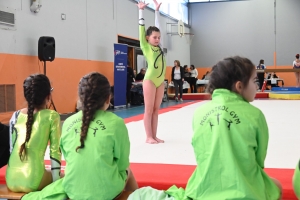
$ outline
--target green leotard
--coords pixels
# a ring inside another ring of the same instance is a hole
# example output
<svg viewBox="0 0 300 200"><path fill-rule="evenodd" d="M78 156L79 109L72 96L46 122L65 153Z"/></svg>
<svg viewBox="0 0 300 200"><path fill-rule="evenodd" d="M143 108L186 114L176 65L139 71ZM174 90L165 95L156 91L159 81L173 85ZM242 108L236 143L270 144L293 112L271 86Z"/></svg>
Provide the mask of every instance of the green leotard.
<svg viewBox="0 0 300 200"><path fill-rule="evenodd" d="M293 178L293 183L294 191L298 199L300 199L300 159L296 167Z"/></svg>
<svg viewBox="0 0 300 200"><path fill-rule="evenodd" d="M166 60L163 52L160 46L153 46L148 43L146 39L145 28L143 16L143 10L140 10L139 19L139 33L140 45L144 55L148 64L148 67L145 75L144 80L151 80L157 88L158 87L163 83L163 82L165 78L166 68ZM158 20L156 19L156 26L159 28ZM158 11L156 11L156 18L159 18L158 17Z"/></svg>
<svg viewBox="0 0 300 200"><path fill-rule="evenodd" d="M31 136L29 141L26 145L26 152L27 158L23 161L20 160L19 154L20 146L24 143L26 135L26 130L27 114L19 113L16 124L14 126L11 139L13 147L10 157L6 172L6 183L9 189L15 192L26 192L37 191L45 171L44 156L49 141L50 139L50 151L51 165L54 161L57 165L54 167L59 167L59 169L54 171L59 177L61 154L59 148L59 142L61 133L60 122L60 117L58 113L54 111L45 109L34 114L34 119Z"/></svg>
<svg viewBox="0 0 300 200"><path fill-rule="evenodd" d="M192 143L197 163L197 167L187 183L185 194L186 199L203 200L232 199L275 200L279 198L280 194L280 190L271 179L264 171L264 163L267 151L268 141L268 127L264 115L260 110L244 100L241 96L228 90L222 89L218 89L213 92L212 101L201 106L195 111L193 121L193 134Z"/></svg>
<svg viewBox="0 0 300 200"><path fill-rule="evenodd" d="M80 136L82 121L82 111L70 117L64 122L60 145L63 154L66 161L65 176L63 179L63 186L64 190L70 199L112 199L122 192L125 186L127 175L126 170L129 166L129 157L130 145L128 133L123 119L110 112L99 110L94 116L94 120L90 123L84 148L78 150L78 152L75 151L76 147L80 146Z"/></svg>

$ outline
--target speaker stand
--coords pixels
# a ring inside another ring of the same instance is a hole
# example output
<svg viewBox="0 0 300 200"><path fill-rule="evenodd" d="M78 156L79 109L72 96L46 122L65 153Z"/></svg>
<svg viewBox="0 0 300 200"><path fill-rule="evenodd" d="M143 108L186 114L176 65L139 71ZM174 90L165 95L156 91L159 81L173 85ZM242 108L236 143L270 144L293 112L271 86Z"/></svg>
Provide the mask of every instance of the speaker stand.
<svg viewBox="0 0 300 200"><path fill-rule="evenodd" d="M46 61L44 61L44 75L46 75Z"/></svg>
<svg viewBox="0 0 300 200"><path fill-rule="evenodd" d="M57 111L53 101L52 98L52 97L51 95L50 104L48 108L51 108L51 105L55 111ZM46 61L44 61L44 74L46 77Z"/></svg>

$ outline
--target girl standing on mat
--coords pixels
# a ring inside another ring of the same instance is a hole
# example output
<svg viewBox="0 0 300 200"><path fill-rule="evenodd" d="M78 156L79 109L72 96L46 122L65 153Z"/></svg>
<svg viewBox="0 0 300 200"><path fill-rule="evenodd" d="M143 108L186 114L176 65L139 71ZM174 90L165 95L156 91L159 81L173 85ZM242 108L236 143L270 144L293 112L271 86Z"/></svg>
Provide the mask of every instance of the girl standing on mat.
<svg viewBox="0 0 300 200"><path fill-rule="evenodd" d="M212 96L212 101L208 102L196 109L193 119L193 134L192 143L197 163L197 167L190 178L186 187L185 195L186 199L256 199L273 200L281 198L281 186L278 181L269 177L264 170L264 162L266 157L268 145L268 126L264 115L262 111L250 104L255 99L256 89L256 70L254 65L249 59L236 56L224 59L216 64L212 69L207 90ZM171 188L166 192L172 195L175 189Z"/></svg>
<svg viewBox="0 0 300 200"><path fill-rule="evenodd" d="M160 46L161 36L159 28L159 10L161 3L159 3L155 0L153 0L156 7L155 16L155 26L150 26L145 32L145 27L143 15L143 10L148 4L142 1L138 2L139 14L139 31L140 45L148 64L148 68L145 75L143 83L144 101L145 106L144 121L144 125L147 138L146 139L146 143L153 144L161 143L165 142L157 137L158 111L163 98L164 90L164 81L166 69L166 60L163 52Z"/></svg>
<svg viewBox="0 0 300 200"><path fill-rule="evenodd" d="M60 115L55 111L46 109L46 105L50 101L52 88L49 80L45 75L37 74L26 78L23 84L24 94L28 107L15 112L10 121L10 150L11 154L9 160L6 172L6 183L9 189L14 192L28 192L40 190L52 182L60 178L61 153L59 147L59 141L61 133L60 122ZM50 150L51 172L45 170L44 159L44 155L50 139Z"/></svg>
<svg viewBox="0 0 300 200"><path fill-rule="evenodd" d="M299 54L296 54L296 60L293 61L293 68L296 69L300 69L300 65ZM295 72L296 80L296 87L300 87L300 72Z"/></svg>

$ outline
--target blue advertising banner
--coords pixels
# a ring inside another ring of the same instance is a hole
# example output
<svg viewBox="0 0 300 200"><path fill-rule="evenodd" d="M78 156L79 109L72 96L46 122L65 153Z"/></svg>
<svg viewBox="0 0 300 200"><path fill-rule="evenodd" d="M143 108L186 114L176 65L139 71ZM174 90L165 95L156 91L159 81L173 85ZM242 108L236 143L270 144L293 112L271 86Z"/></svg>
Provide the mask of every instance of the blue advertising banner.
<svg viewBox="0 0 300 200"><path fill-rule="evenodd" d="M122 106L126 106L126 92L127 72L127 56L128 46L123 44L114 44L114 105L115 107Z"/></svg>

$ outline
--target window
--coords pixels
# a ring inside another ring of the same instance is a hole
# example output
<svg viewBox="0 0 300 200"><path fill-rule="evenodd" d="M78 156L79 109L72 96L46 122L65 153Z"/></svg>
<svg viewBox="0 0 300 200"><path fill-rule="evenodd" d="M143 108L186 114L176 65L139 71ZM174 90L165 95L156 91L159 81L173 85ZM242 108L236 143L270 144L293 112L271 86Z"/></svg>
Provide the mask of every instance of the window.
<svg viewBox="0 0 300 200"><path fill-rule="evenodd" d="M15 85L2 85L1 83L0 88L0 113L7 112L11 112L16 110L15 93Z"/></svg>

